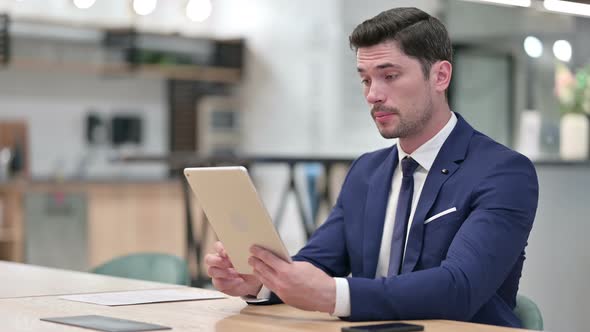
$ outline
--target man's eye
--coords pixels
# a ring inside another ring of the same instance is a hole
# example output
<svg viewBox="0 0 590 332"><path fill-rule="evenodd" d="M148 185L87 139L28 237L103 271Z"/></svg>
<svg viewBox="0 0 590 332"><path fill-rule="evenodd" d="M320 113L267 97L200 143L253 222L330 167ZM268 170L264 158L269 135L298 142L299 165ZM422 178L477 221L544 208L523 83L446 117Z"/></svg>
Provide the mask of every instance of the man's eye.
<svg viewBox="0 0 590 332"><path fill-rule="evenodd" d="M398 76L396 73L395 75L393 74L389 75L386 75L385 78L387 80L392 80L397 78Z"/></svg>
<svg viewBox="0 0 590 332"><path fill-rule="evenodd" d="M361 82L362 85L366 85L365 86L370 84L370 80L366 79L362 79Z"/></svg>

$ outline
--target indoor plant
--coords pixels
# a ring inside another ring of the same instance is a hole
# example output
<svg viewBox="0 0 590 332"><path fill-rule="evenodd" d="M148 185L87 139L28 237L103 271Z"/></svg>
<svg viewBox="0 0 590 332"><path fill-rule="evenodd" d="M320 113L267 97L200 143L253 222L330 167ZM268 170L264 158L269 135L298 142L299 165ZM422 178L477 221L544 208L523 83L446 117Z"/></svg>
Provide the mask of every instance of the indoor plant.
<svg viewBox="0 0 590 332"><path fill-rule="evenodd" d="M562 159L569 160L583 160L588 159L590 150L590 124L589 120L590 112L590 66L577 70L574 75L565 64L558 63L556 67L555 76L555 93L557 97L561 114L560 129L560 155Z"/></svg>

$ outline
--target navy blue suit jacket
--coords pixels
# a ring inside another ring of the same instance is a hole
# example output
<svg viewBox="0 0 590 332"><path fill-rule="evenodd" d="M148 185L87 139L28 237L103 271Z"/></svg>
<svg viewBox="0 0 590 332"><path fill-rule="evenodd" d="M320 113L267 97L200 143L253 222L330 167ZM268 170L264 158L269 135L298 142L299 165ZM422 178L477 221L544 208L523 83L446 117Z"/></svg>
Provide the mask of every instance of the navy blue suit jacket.
<svg viewBox="0 0 590 332"><path fill-rule="evenodd" d="M327 220L312 236L305 247L295 256L294 260L307 261L334 277L348 277L351 300L351 315L346 320L449 319L505 326L520 327L521 323L513 312L524 259L524 251L536 212L538 197L538 183L534 166L527 158L499 144L471 127L458 113L458 122L439 152L427 177L412 221L401 275L388 278L375 278L385 216L393 172L398 163L397 146L361 155L351 166L336 204ZM427 218L454 207L458 210L425 224Z"/></svg>

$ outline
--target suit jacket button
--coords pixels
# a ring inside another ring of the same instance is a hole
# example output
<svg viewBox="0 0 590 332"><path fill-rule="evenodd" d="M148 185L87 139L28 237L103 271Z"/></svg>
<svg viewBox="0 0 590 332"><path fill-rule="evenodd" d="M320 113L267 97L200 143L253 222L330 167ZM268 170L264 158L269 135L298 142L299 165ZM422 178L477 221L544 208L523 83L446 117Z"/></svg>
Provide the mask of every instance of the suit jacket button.
<svg viewBox="0 0 590 332"><path fill-rule="evenodd" d="M441 172L442 174L446 174L445 175L449 173L448 169L442 169Z"/></svg>

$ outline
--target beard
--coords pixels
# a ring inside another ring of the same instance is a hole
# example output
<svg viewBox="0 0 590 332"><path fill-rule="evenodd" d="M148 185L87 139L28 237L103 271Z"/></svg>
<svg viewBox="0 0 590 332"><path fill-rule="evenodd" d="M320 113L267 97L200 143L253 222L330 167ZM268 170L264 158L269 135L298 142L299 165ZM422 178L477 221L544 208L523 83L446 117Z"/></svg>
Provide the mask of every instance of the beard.
<svg viewBox="0 0 590 332"><path fill-rule="evenodd" d="M387 139L411 137L421 131L431 119L433 114L432 100L429 98L427 103L424 108L402 113L398 108L381 105L374 105L371 110L371 116L375 121L375 112L386 112L394 114L398 116L399 121L397 125L392 127L381 127L376 123L381 136Z"/></svg>

